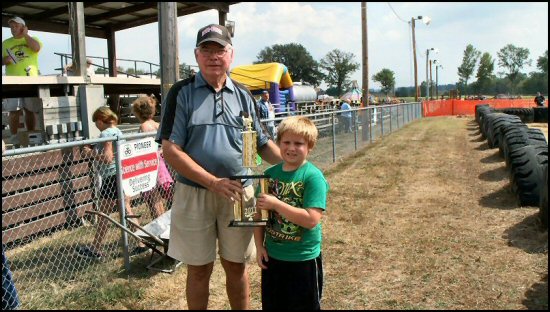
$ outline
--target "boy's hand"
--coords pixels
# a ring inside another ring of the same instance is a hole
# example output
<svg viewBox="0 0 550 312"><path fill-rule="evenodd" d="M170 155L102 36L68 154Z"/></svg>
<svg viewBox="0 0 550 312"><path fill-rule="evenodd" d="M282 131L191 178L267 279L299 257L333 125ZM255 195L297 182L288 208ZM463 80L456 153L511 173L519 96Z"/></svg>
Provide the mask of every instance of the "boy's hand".
<svg viewBox="0 0 550 312"><path fill-rule="evenodd" d="M259 195L257 199L256 206L256 207L260 209L267 210L276 210L276 205L281 201L275 197L275 196L263 193Z"/></svg>
<svg viewBox="0 0 550 312"><path fill-rule="evenodd" d="M265 262L267 263L269 259L265 247L261 246L262 247L257 247L256 258L257 263L259 267L263 269L267 269L267 266L263 263Z"/></svg>
<svg viewBox="0 0 550 312"><path fill-rule="evenodd" d="M81 153L86 157L87 157L91 156L92 152L92 147L89 145L84 145L81 150Z"/></svg>

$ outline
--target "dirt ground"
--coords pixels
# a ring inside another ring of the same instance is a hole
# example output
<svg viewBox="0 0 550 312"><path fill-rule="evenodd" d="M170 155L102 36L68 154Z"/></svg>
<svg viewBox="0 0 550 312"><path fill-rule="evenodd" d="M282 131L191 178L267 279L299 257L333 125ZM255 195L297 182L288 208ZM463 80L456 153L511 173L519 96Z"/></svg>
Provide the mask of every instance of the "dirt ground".
<svg viewBox="0 0 550 312"><path fill-rule="evenodd" d="M538 207L519 207L509 189L508 172L496 149L489 149L486 140L481 140L478 128L473 117L437 117L414 122L368 146L352 156L326 170L326 175L331 187L328 198L328 208L323 220L323 257L325 273L325 282L322 303L324 309L548 309L548 232L539 230ZM147 293L160 309L186 308L184 289L184 268L175 275L179 282L164 283L161 299L154 296L161 292ZM210 309L228 309L221 265L217 261L211 283ZM253 263L250 268L252 308L261 309L259 268ZM531 124L530 127L539 127L547 134L547 124Z"/></svg>
<svg viewBox="0 0 550 312"><path fill-rule="evenodd" d="M548 232L539 230L538 207L519 207L509 188L508 172L497 149L489 149L486 140L482 140L473 117L433 117L415 121L369 145L325 170L330 187L326 212L322 220L323 232L323 258L325 274L322 304L323 309L351 310L368 309L548 309ZM39 309L128 309L132 310L169 309L187 309L185 294L186 269L182 266L172 274L154 273L145 269L148 256L132 260L132 271L123 273L121 261L95 268L92 276L62 283L53 290L43 287L53 296ZM229 309L225 288L225 278L220 263L216 261L210 287L210 309ZM252 262L250 267L251 295L251 308L260 310L260 269ZM532 124L528 126L541 128L547 137L547 124ZM89 287L92 277L100 281ZM31 295L23 292L25 301Z"/></svg>
<svg viewBox="0 0 550 312"><path fill-rule="evenodd" d="M519 207L509 189L508 173L496 149L489 149L486 140L482 141L474 117L436 117L416 121L368 146L325 171L330 187L327 212L323 218L323 254L325 281L322 303L322 309L548 309L548 232L539 230L538 207ZM185 309L185 269L180 269L170 278L154 276L150 288L142 291L145 297L131 308ZM209 309L229 309L225 291L225 281L221 266L217 260L212 278ZM252 309L261 309L259 268L253 263L250 268ZM541 128L547 133L547 124L529 125ZM113 308L129 308L123 302Z"/></svg>
<svg viewBox="0 0 550 312"><path fill-rule="evenodd" d="M331 169L327 175L331 184L328 210L324 220L324 256L326 288L323 304L324 309L548 309L548 231L540 232L537 207L519 207L509 189L508 173L497 149L489 149L486 140L482 140L475 120L470 117L437 117L415 122L365 149L346 162ZM547 134L547 124L528 125L540 128Z"/></svg>

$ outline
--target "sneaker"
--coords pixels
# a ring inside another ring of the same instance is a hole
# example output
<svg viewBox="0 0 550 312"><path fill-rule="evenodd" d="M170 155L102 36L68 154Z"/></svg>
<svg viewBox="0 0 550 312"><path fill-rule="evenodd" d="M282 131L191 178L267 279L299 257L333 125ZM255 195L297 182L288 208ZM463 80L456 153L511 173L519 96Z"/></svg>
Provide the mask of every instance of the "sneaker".
<svg viewBox="0 0 550 312"><path fill-rule="evenodd" d="M149 251L149 248L145 246L137 246L130 252L130 256L135 256L146 252Z"/></svg>
<svg viewBox="0 0 550 312"><path fill-rule="evenodd" d="M90 247L86 246L78 246L76 249L77 255L83 258L91 259L96 260L101 260L102 256L102 254L98 252L91 249Z"/></svg>

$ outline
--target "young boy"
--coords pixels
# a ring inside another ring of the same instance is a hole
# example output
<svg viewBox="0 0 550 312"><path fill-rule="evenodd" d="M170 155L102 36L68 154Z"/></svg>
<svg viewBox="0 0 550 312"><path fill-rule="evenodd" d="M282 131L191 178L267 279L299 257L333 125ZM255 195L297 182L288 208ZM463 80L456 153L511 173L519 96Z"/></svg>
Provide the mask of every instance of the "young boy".
<svg viewBox="0 0 550 312"><path fill-rule="evenodd" d="M262 309L267 310L275 309L282 310L292 309L309 310L319 310L322 292L323 278L321 250L321 227L320 220L326 207L326 198L329 186L321 171L305 159L316 144L318 132L315 126L308 118L300 116L292 116L279 123L277 141L283 162L269 168L265 172L269 177L269 194L260 194L257 200L257 208L270 211L267 226L254 228L254 235L257 252L257 263L261 267Z"/></svg>

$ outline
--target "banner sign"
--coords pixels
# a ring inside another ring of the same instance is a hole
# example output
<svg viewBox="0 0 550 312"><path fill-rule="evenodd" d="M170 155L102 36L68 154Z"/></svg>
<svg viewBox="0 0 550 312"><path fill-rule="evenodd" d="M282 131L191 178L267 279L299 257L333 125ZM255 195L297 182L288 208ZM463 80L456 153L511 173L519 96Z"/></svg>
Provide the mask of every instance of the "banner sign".
<svg viewBox="0 0 550 312"><path fill-rule="evenodd" d="M156 186L158 170L158 146L152 137L134 141L126 143L121 146L122 155L121 159L122 169L122 184L124 192L126 196L133 196L141 192L148 191L152 189Z"/></svg>

